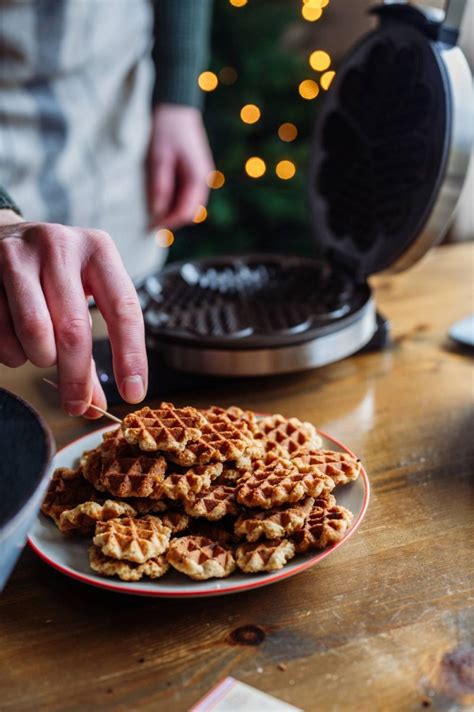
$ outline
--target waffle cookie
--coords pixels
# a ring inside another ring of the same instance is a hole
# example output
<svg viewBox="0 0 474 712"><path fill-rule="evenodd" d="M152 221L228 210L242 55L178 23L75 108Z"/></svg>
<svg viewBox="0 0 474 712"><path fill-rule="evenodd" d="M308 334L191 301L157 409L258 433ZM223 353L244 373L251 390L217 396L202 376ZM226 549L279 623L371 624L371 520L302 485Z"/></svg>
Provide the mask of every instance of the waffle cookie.
<svg viewBox="0 0 474 712"><path fill-rule="evenodd" d="M233 488L222 485L216 485L205 491L198 494L191 493L188 498L184 501L184 508L187 514L193 517L202 517L211 521L219 520L228 515L233 515L238 513L238 509L235 500Z"/></svg>
<svg viewBox="0 0 474 712"><path fill-rule="evenodd" d="M279 456L290 459L294 453L299 451L303 448L317 449L321 446L322 440L316 429L312 424L298 420L297 418L286 418L279 414L266 416L257 421L258 433L256 437L262 441L264 445L266 453L272 452Z"/></svg>
<svg viewBox="0 0 474 712"><path fill-rule="evenodd" d="M254 471L246 475L239 480L235 489L235 496L238 503L249 508L271 509L284 504L298 502L308 497L316 497L326 490L331 491L334 487L334 481L329 477L319 472L317 468L284 459L278 459L268 464L261 462L256 463Z"/></svg>
<svg viewBox="0 0 474 712"><path fill-rule="evenodd" d="M166 461L162 456L150 457L139 455L126 457L117 455L109 460L100 451L90 454L84 463L84 475L99 491L108 492L118 497L161 498L162 491L160 485L164 478L166 467Z"/></svg>
<svg viewBox="0 0 474 712"><path fill-rule="evenodd" d="M353 517L352 513L344 507L331 503L327 507L327 500L323 499L316 499L311 512L303 528L293 534L293 540L297 553L303 553L315 549L322 549L343 539L351 524Z"/></svg>
<svg viewBox="0 0 474 712"><path fill-rule="evenodd" d="M80 467L76 469L62 468L56 469L50 482L45 498L41 507L42 513L51 518L58 526L61 514L65 511L70 510L85 502L104 500L95 489L88 481L84 479L82 468Z"/></svg>
<svg viewBox="0 0 474 712"><path fill-rule="evenodd" d="M254 510L244 514L240 515L235 524L235 533L250 542L253 542L263 538L270 539L279 539L291 534L302 528L310 513L314 503L314 499L310 497L295 504L286 505L279 509L269 510Z"/></svg>
<svg viewBox="0 0 474 712"><path fill-rule="evenodd" d="M305 450L303 449L293 455L292 459L298 466L305 465L317 467L319 471L331 477L336 485L343 485L355 480L359 477L362 466L360 461L347 453L338 452L327 450Z"/></svg>
<svg viewBox="0 0 474 712"><path fill-rule="evenodd" d="M179 453L184 451L188 442L198 440L201 436L202 426L206 424L206 418L196 409L191 407L179 408L169 403L162 403L160 407L156 409L145 407L140 410L126 416L123 421L122 426L124 436L128 443L139 446L140 450L158 452Z"/></svg>
<svg viewBox="0 0 474 712"><path fill-rule="evenodd" d="M212 481L220 475L222 471L222 463L214 463L209 465L197 465L190 469L186 469L181 473L173 473L173 465L169 465L171 473L164 480L161 486L163 496L173 500L185 500L193 494L197 494L210 489Z"/></svg>
<svg viewBox="0 0 474 712"><path fill-rule="evenodd" d="M96 546L92 545L89 550L89 559L90 567L96 572L106 576L117 576L124 581L139 581L144 575L152 579L156 579L162 576L167 572L169 565L164 555L157 556L139 564L130 561L114 559L103 554L101 550Z"/></svg>
<svg viewBox="0 0 474 712"><path fill-rule="evenodd" d="M158 517L164 526L170 529L173 536L182 532L189 528L190 520L189 516L180 511L173 510L169 510Z"/></svg>
<svg viewBox="0 0 474 712"><path fill-rule="evenodd" d="M220 417L224 415L228 417L234 424L238 426L242 425L250 430L254 434L259 431L258 427L257 418L254 412L250 411L246 411L237 406L231 406L227 408L221 408L223 407L213 405L203 411L203 413L208 420L210 416L215 416Z"/></svg>
<svg viewBox="0 0 474 712"><path fill-rule="evenodd" d="M203 580L211 578L221 578L229 576L235 569L235 560L230 548L210 539L200 536L191 535L172 540L166 556L169 564L179 571L196 580Z"/></svg>
<svg viewBox="0 0 474 712"><path fill-rule="evenodd" d="M106 522L97 522L93 543L101 550L103 554L119 560L124 559L138 563L142 563L165 552L168 546L171 533L171 529L163 524L159 518L148 515L141 518L133 518L129 517L112 519Z"/></svg>
<svg viewBox="0 0 474 712"><path fill-rule="evenodd" d="M222 412L205 412L206 422L202 427L200 436L197 440L189 442L187 446L180 452L170 453L169 459L179 464L191 466L197 464L205 464L213 462L234 462L237 468L248 466L252 458L263 456L263 444L255 438L252 432L245 422L236 423L233 417L228 414L226 410L221 408Z"/></svg>
<svg viewBox="0 0 474 712"><path fill-rule="evenodd" d="M133 507L124 502L118 502L111 500L107 500L102 504L90 501L78 505L72 509L63 511L59 517L58 527L62 532L67 534L71 533L85 535L93 534L97 521L103 522L111 519L118 518L123 516L134 517L137 513Z"/></svg>
<svg viewBox="0 0 474 712"><path fill-rule="evenodd" d="M237 566L245 573L256 573L264 571L269 572L283 568L288 561L294 557L295 553L295 547L293 543L286 539L278 539L271 541L265 540L253 543L245 543L238 546L235 553Z"/></svg>

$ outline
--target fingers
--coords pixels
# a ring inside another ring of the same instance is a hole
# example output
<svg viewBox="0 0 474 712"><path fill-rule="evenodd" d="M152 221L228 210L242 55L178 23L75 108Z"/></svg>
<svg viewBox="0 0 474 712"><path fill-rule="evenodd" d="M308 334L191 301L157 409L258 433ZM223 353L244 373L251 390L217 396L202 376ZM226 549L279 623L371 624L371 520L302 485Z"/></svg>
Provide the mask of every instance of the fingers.
<svg viewBox="0 0 474 712"><path fill-rule="evenodd" d="M167 152L164 152L157 156L153 154L150 159L148 170L148 196L151 219L150 227L155 227L159 225L164 221L172 206L175 187L175 169L173 156Z"/></svg>
<svg viewBox="0 0 474 712"><path fill-rule="evenodd" d="M92 350L92 339L87 302L81 280L81 252L77 236L70 235L67 239L67 245L61 245L61 237L49 251L48 258L44 265L44 276L43 280L45 293L54 328L56 343L60 395L63 407L71 415L83 415L92 399L92 374L91 370Z"/></svg>
<svg viewBox="0 0 474 712"><path fill-rule="evenodd" d="M12 368L18 367L22 365L26 362L27 358L16 336L11 318L6 296L0 285L0 363Z"/></svg>
<svg viewBox="0 0 474 712"><path fill-rule="evenodd" d="M163 216L163 223L172 228L175 228L192 222L200 205L206 205L208 200L209 188L206 182L207 172L204 175L200 168L189 162L181 162L178 171L178 178L176 187L174 203L168 213Z"/></svg>
<svg viewBox="0 0 474 712"><path fill-rule="evenodd" d="M17 341L28 359L35 365L43 368L52 366L56 361L56 351L53 327L40 280L38 263L29 258L28 254L18 249L12 244L5 240L2 245L1 263L3 285L8 303L9 310Z"/></svg>
<svg viewBox="0 0 474 712"><path fill-rule="evenodd" d="M95 248L89 259L85 276L87 289L93 294L97 305L106 321L112 348L115 379L120 393L128 403L138 403L145 397L148 383L148 368L145 344L143 317L135 289L122 263L117 249L109 236L99 231L92 231Z"/></svg>

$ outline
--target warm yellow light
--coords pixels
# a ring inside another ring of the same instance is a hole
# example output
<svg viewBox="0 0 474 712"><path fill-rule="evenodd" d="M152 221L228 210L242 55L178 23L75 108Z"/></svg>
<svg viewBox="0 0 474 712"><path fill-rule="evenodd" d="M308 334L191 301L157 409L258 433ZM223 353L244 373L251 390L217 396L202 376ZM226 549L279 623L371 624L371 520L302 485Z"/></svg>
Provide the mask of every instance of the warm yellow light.
<svg viewBox="0 0 474 712"><path fill-rule="evenodd" d="M253 124L257 122L260 118L261 114L260 109L256 105L252 104L248 104L243 106L240 113L241 120L245 123L249 124Z"/></svg>
<svg viewBox="0 0 474 712"><path fill-rule="evenodd" d="M312 80L308 79L302 81L299 86L299 93L302 98L309 100L316 98L319 92L319 88L317 83Z"/></svg>
<svg viewBox="0 0 474 712"><path fill-rule="evenodd" d="M293 162L288 160L282 160L277 164L276 169L276 174L279 178L283 180L287 180L293 178L296 172L296 168Z"/></svg>
<svg viewBox="0 0 474 712"><path fill-rule="evenodd" d="M303 3L308 6L318 8L322 8L326 7L329 3L329 0L303 0Z"/></svg>
<svg viewBox="0 0 474 712"><path fill-rule="evenodd" d="M225 180L225 176L221 171L217 170L212 170L209 174L207 178L207 184L210 188L214 189L218 189L224 186Z"/></svg>
<svg viewBox="0 0 474 712"><path fill-rule="evenodd" d="M170 247L173 243L175 238L173 232L170 230L165 228L161 228L157 230L155 238L156 242L159 247L166 248Z"/></svg>
<svg viewBox="0 0 474 712"><path fill-rule="evenodd" d="M331 58L327 52L321 50L317 50L312 52L309 58L309 63L312 68L316 71L324 71L329 68L331 62Z"/></svg>
<svg viewBox="0 0 474 712"><path fill-rule="evenodd" d="M246 5L248 1L249 0L229 0L230 4L235 7L242 7Z"/></svg>
<svg viewBox="0 0 474 712"><path fill-rule="evenodd" d="M328 71L324 72L320 78L320 82L321 86L324 90L328 90L332 82L335 75L335 71L330 70L332 71Z"/></svg>
<svg viewBox="0 0 474 712"><path fill-rule="evenodd" d="M205 206L199 205L195 215L193 219L193 222L197 224L205 221L208 215L207 210Z"/></svg>
<svg viewBox="0 0 474 712"><path fill-rule="evenodd" d="M278 135L281 140L286 142L290 142L296 139L298 133L297 129L295 125L291 123L283 123L278 130Z"/></svg>
<svg viewBox="0 0 474 712"><path fill-rule="evenodd" d="M221 83L225 85L230 85L234 84L237 80L238 76L237 72L234 67L229 66L225 66L218 72L218 77Z"/></svg>
<svg viewBox="0 0 474 712"><path fill-rule="evenodd" d="M246 172L250 177L255 178L259 178L263 176L266 171L266 164L261 158L257 157L251 157L246 161L245 168Z"/></svg>
<svg viewBox="0 0 474 712"><path fill-rule="evenodd" d="M304 19L310 22L314 22L320 19L323 10L319 7L313 7L308 4L304 4L302 8L301 12Z"/></svg>
<svg viewBox="0 0 474 712"><path fill-rule="evenodd" d="M199 75L198 80L198 84L202 91L211 91L215 90L218 84L218 79L215 73L210 71L204 71Z"/></svg>

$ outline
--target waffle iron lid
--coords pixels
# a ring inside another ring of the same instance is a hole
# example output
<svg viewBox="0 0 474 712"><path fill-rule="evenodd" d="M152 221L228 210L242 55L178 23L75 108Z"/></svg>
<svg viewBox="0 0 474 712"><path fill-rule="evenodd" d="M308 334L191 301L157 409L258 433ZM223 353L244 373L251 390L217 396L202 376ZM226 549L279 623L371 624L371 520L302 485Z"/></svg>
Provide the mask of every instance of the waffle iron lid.
<svg viewBox="0 0 474 712"><path fill-rule="evenodd" d="M426 17L413 7L386 5L373 10L381 16L378 28L364 37L344 59L319 110L313 139L309 180L309 195L315 238L321 251L339 263L345 264L358 280L388 268L419 239L436 200L446 170L450 132L450 98L448 78L436 45L429 37ZM432 245L428 240L425 251Z"/></svg>

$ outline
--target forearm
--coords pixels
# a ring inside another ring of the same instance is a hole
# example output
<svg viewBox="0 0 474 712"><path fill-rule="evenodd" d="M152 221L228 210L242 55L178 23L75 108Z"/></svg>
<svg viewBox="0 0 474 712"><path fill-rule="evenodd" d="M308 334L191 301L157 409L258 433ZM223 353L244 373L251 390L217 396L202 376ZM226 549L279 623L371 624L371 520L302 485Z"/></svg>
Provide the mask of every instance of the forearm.
<svg viewBox="0 0 474 712"><path fill-rule="evenodd" d="M210 21L212 0L154 0L155 22L155 44L153 49L156 77L153 98L154 104L161 103L183 104L200 108L202 104L202 94L197 83L198 76L205 67L208 55Z"/></svg>

